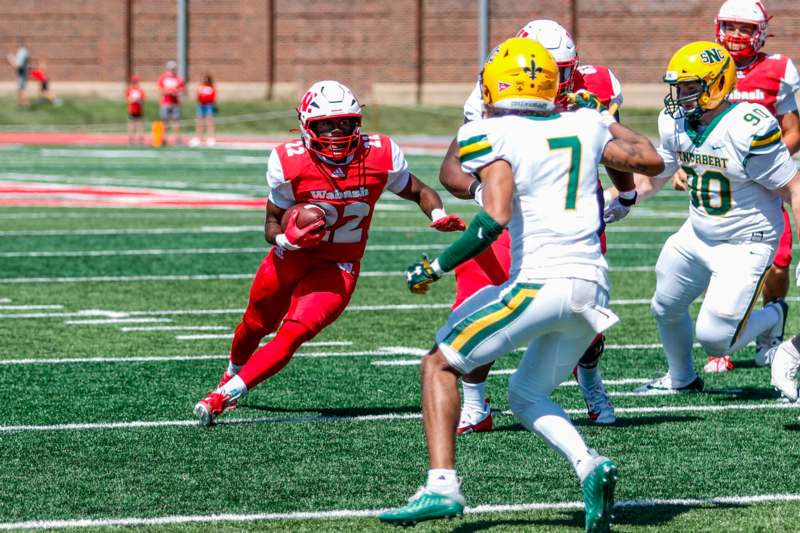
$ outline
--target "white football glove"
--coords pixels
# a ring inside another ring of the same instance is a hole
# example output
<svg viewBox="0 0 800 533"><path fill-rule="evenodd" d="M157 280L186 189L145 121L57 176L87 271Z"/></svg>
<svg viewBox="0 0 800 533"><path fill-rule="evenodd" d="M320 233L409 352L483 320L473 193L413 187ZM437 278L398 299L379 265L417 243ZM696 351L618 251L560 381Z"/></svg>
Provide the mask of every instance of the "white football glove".
<svg viewBox="0 0 800 533"><path fill-rule="evenodd" d="M614 223L623 219L626 217L635 203L636 199L636 194L634 193L633 199L625 199L618 196L612 199L611 199L608 190L604 194L604 206L603 219L606 224Z"/></svg>

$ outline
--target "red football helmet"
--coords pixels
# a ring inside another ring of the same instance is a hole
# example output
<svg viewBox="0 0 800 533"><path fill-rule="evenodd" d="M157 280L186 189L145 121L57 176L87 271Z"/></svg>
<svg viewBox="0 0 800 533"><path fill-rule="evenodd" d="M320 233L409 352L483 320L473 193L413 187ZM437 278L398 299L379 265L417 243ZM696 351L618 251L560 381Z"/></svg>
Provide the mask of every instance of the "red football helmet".
<svg viewBox="0 0 800 533"><path fill-rule="evenodd" d="M763 4L756 0L727 0L721 7L716 18L716 41L727 49L736 62L752 57L764 46L767 35L767 26L770 19ZM753 33L749 36L735 36L727 34L726 25L731 22L748 24L753 26Z"/></svg>
<svg viewBox="0 0 800 533"><path fill-rule="evenodd" d="M305 94L296 110L298 114L302 139L307 149L330 159L339 160L354 152L358 146L362 116L361 107L357 99L350 89L337 81L328 80L314 83ZM326 131L318 131L324 125Z"/></svg>

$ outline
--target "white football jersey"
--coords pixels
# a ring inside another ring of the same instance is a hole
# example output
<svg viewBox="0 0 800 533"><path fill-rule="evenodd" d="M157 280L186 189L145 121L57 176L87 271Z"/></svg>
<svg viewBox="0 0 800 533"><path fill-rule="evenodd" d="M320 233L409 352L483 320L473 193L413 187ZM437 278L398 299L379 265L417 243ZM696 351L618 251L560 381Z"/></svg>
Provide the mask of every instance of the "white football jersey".
<svg viewBox="0 0 800 533"><path fill-rule="evenodd" d="M707 240L725 241L748 240L769 242L777 240L783 231L783 220L780 197L777 190L787 184L797 171L788 151L781 140L781 130L775 118L760 104L739 101L714 119L701 133L693 130L684 119L675 120L663 110L659 117L659 129L661 141L658 151L666 165L661 177L672 176L681 166L688 175L688 188L690 195L690 220L697 235Z"/></svg>
<svg viewBox="0 0 800 533"><path fill-rule="evenodd" d="M504 160L511 165L515 180L512 217L509 226L511 241L512 277L522 269L533 278L579 278L598 282L608 290L607 264L602 254L598 234L602 221L597 169L605 146L612 138L607 126L602 123L600 114L593 110L582 109L572 112L545 117L508 115L478 120L462 125L458 132L459 154L463 171L474 173L493 161Z"/></svg>

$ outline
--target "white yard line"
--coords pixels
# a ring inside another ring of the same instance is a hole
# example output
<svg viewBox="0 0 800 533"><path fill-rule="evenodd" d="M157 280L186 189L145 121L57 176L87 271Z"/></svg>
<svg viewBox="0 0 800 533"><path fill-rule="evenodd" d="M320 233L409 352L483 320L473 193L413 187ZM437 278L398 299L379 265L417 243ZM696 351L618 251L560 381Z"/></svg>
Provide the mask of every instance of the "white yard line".
<svg viewBox="0 0 800 533"><path fill-rule="evenodd" d="M231 329L229 326L143 326L139 327L121 327L119 331L126 332L164 331L220 331L224 330L227 331Z"/></svg>
<svg viewBox="0 0 800 533"><path fill-rule="evenodd" d="M150 428L159 427L177 427L197 425L197 421L182 419L175 420L80 423L45 425L18 425L0 426L0 433L54 431L73 431ZM333 416L325 415L285 416L250 418L222 418L217 422L221 425L236 425L321 422L334 422L338 421L363 422L394 420L410 420L421 419L421 413L389 413L385 414L354 416ZM770 403L748 404L666 406L615 408L616 414L681 413L703 413L710 412L800 409L800 405L794 404L774 402ZM585 408L565 410L569 415L585 415ZM510 411L494 411L495 415L514 416Z"/></svg>
<svg viewBox="0 0 800 533"><path fill-rule="evenodd" d="M123 318L143 316L220 315L241 315L245 310L238 309L201 309L167 310L129 311L101 310L90 309L73 312L31 313L14 313L0 314L0 319L19 318L27 319L36 318L67 318L86 317ZM346 308L345 312L403 311L425 309L447 309L451 305L447 303L438 303L436 304L397 304L375 305L352 305Z"/></svg>
<svg viewBox="0 0 800 533"><path fill-rule="evenodd" d="M54 365L63 364L82 364L119 363L162 362L188 361L218 359L228 359L227 353L219 355L182 355L162 356L156 355L134 356L107 356L85 357L10 359L0 359L0 366ZM381 357L396 355L403 355L420 357L428 353L427 349L397 346L379 347L372 350L341 352L299 352L294 357L311 357L315 358L334 357L362 357L366 356Z"/></svg>
<svg viewBox="0 0 800 533"><path fill-rule="evenodd" d="M252 279L255 273L228 274L169 275L100 276L41 277L32 277L0 278L0 284L59 283L104 282L137 282L160 281L211 281ZM364 271L360 272L360 277L405 277L405 271L397 271ZM611 267L610 272L655 272L655 265L646 265L642 266L620 267Z"/></svg>
<svg viewBox="0 0 800 533"><path fill-rule="evenodd" d="M116 526L149 526L200 523L311 520L321 520L375 517L386 509L373 510L337 510L305 512L233 514L195 515L180 515L142 518L136 517L96 519L35 520L33 521L0 523L0 530L103 527ZM615 507L697 506L714 505L745 505L750 504L800 501L800 494L773 494L769 495L713 497L694 499L645 499L616 501ZM584 508L584 503L580 501L568 502L542 502L519 504L490 504L465 508L464 513L470 515L477 515L489 513L512 513L542 510L576 510Z"/></svg>
<svg viewBox="0 0 800 533"><path fill-rule="evenodd" d="M63 309L63 305L0 305L0 311L17 311L40 310L50 310ZM6 302L11 300L5 299ZM1 303L4 300L0 300Z"/></svg>
<svg viewBox="0 0 800 533"><path fill-rule="evenodd" d="M65 324L70 325L106 325L126 323L163 323L172 322L172 319L165 318L145 317L138 318L118 318L98 319L68 320L64 321Z"/></svg>
<svg viewBox="0 0 800 533"><path fill-rule="evenodd" d="M261 246L257 247L215 248L121 249L99 250L67 250L0 252L0 258L39 258L62 257L154 256L167 255L183 255L246 254L254 253L267 254L268 248ZM427 244L412 244L390 245L376 244L367 246L366 252L399 251L416 251L441 250L447 247L448 243L429 243ZM630 249L634 250L647 249L661 249L663 244L620 243L611 245L610 250L617 250Z"/></svg>
<svg viewBox="0 0 800 533"><path fill-rule="evenodd" d="M0 530L110 527L131 526L152 526L197 523L253 522L347 519L375 517L387 509L376 509L356 510L342 509L340 510L276 513L259 513L239 514L231 513L207 515L175 515L154 517L94 518L64 519L60 520L35 520L19 522L0 522ZM791 502L800 501L800 494L769 494L768 495L728 496L699 498L622 500L615 503L616 508L631 508L668 507L737 506L764 503ZM479 515L489 513L516 513L547 510L579 510L584 508L583 501L568 501L564 502L537 502L517 504L489 504L465 508L464 512L468 515Z"/></svg>

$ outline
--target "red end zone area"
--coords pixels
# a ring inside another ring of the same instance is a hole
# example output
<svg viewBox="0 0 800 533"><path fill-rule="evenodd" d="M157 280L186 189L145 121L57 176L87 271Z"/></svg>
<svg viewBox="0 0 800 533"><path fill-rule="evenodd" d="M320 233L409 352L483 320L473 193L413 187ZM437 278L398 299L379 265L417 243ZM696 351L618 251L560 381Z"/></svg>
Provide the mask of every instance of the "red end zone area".
<svg viewBox="0 0 800 533"><path fill-rule="evenodd" d="M263 209L267 199L248 198L225 194L190 192L154 189L78 185L58 185L46 183L30 183L0 182L0 206L40 206L146 208L220 208Z"/></svg>

